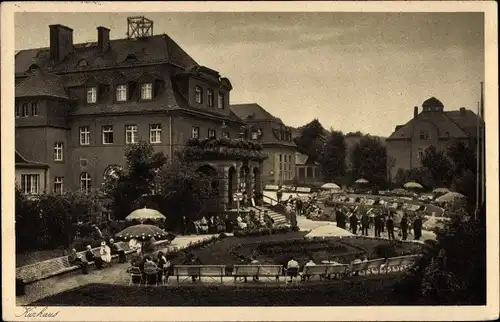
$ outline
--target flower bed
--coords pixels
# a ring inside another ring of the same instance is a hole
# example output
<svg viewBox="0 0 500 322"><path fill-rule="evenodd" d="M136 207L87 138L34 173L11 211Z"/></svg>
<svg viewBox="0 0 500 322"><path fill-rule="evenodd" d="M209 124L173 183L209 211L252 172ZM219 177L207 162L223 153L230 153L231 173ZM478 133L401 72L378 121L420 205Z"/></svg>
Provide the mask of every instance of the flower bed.
<svg viewBox="0 0 500 322"><path fill-rule="evenodd" d="M280 226L282 227L264 228L264 227L253 229L247 229L243 230L241 229L236 229L234 232L234 236L237 237L261 236L267 235L287 233L293 231L297 231L297 228L293 228L288 226Z"/></svg>
<svg viewBox="0 0 500 322"><path fill-rule="evenodd" d="M263 150L262 146L259 144L254 142L236 139L220 138L209 138L201 140L192 138L188 141L184 150L184 155L186 159L193 160L220 159L223 160L255 160L260 161L266 159L267 157Z"/></svg>

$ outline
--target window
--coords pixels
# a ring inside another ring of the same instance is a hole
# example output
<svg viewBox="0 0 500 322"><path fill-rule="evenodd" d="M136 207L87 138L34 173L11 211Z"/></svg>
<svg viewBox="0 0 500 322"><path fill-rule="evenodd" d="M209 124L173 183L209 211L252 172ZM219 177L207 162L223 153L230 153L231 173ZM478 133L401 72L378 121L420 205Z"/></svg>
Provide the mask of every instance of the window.
<svg viewBox="0 0 500 322"><path fill-rule="evenodd" d="M257 131L253 131L251 137L252 135L252 140L257 140L258 138L258 132Z"/></svg>
<svg viewBox="0 0 500 322"><path fill-rule="evenodd" d="M87 88L87 103L96 103L97 101L97 87L91 87Z"/></svg>
<svg viewBox="0 0 500 322"><path fill-rule="evenodd" d="M192 127L192 131L191 138L199 138L199 127Z"/></svg>
<svg viewBox="0 0 500 322"><path fill-rule="evenodd" d="M26 103L22 104L22 115L23 117L27 117L28 115L28 105L29 104Z"/></svg>
<svg viewBox="0 0 500 322"><path fill-rule="evenodd" d="M20 108L19 104L16 103L15 106L15 116L17 119L20 115Z"/></svg>
<svg viewBox="0 0 500 322"><path fill-rule="evenodd" d="M125 127L126 137L126 144L132 144L137 143L138 139L137 134L137 126L135 125L130 125Z"/></svg>
<svg viewBox="0 0 500 322"><path fill-rule="evenodd" d="M224 138L230 138L230 136L229 132L226 131L222 132L223 139Z"/></svg>
<svg viewBox="0 0 500 322"><path fill-rule="evenodd" d="M449 132L445 132L445 137L450 137L450 133Z"/></svg>
<svg viewBox="0 0 500 322"><path fill-rule="evenodd" d="M420 131L420 138L421 140L425 140L429 139L429 135L427 131Z"/></svg>
<svg viewBox="0 0 500 322"><path fill-rule="evenodd" d="M89 145L90 143L90 130L88 126L83 126L85 127L80 127L79 129L80 145Z"/></svg>
<svg viewBox="0 0 500 322"><path fill-rule="evenodd" d="M202 104L202 95L203 97L202 88L200 86L196 86L195 91L195 99L196 103L201 104Z"/></svg>
<svg viewBox="0 0 500 322"><path fill-rule="evenodd" d="M82 172L80 178L80 190L86 194L90 192L91 186L91 179L90 175L86 172Z"/></svg>
<svg viewBox="0 0 500 322"><path fill-rule="evenodd" d="M145 83L141 85L141 99L144 100L151 100L153 95L152 94L152 83Z"/></svg>
<svg viewBox="0 0 500 322"><path fill-rule="evenodd" d="M224 95L223 93L219 93L218 96L218 107L219 109L223 109L224 107Z"/></svg>
<svg viewBox="0 0 500 322"><path fill-rule="evenodd" d="M54 148L54 161L63 161L63 143L58 142L60 143L55 143Z"/></svg>
<svg viewBox="0 0 500 322"><path fill-rule="evenodd" d="M213 91L210 89L208 89L207 92L207 103L209 107L213 107L214 105L214 98Z"/></svg>
<svg viewBox="0 0 500 322"><path fill-rule="evenodd" d="M419 148L418 151L418 159L421 160L423 159L424 155L424 150L423 148Z"/></svg>
<svg viewBox="0 0 500 322"><path fill-rule="evenodd" d="M54 180L54 193L59 194L63 194L63 177L55 177Z"/></svg>
<svg viewBox="0 0 500 322"><path fill-rule="evenodd" d="M38 116L39 111L38 108L38 103L36 102L32 102L34 103L31 103L32 116Z"/></svg>
<svg viewBox="0 0 500 322"><path fill-rule="evenodd" d="M26 194L38 194L39 192L39 186L40 182L39 177L41 177L37 174L25 174L21 175L21 188L25 195Z"/></svg>
<svg viewBox="0 0 500 322"><path fill-rule="evenodd" d="M127 99L127 86L125 85L118 85L116 88L116 101L121 102L126 101Z"/></svg>
<svg viewBox="0 0 500 322"><path fill-rule="evenodd" d="M162 129L160 124L153 124L155 125L150 125L150 143L161 143L161 131Z"/></svg>
<svg viewBox="0 0 500 322"><path fill-rule="evenodd" d="M282 162L282 156L280 153L279 158L279 162Z"/></svg>
<svg viewBox="0 0 500 322"><path fill-rule="evenodd" d="M216 131L212 129L209 129L208 132L208 138L215 138L216 136Z"/></svg>
<svg viewBox="0 0 500 322"><path fill-rule="evenodd" d="M292 160L292 155L289 155L288 158L290 160L288 160L291 164Z"/></svg>
<svg viewBox="0 0 500 322"><path fill-rule="evenodd" d="M105 144L112 144L114 143L113 134L113 126L103 126L102 129L102 143Z"/></svg>

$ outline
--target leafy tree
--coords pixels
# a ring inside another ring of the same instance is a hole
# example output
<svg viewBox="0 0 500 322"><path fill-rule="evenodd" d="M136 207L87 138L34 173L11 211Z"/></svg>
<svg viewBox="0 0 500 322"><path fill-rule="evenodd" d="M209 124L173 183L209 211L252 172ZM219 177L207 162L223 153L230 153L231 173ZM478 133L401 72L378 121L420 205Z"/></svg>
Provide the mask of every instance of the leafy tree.
<svg viewBox="0 0 500 322"><path fill-rule="evenodd" d="M386 173L387 169L387 154L386 149L380 140L380 139L368 136L365 136L356 144L351 152L352 171L352 175L354 178L358 178L362 177L368 180L372 185L383 185L386 183L387 175Z"/></svg>
<svg viewBox="0 0 500 322"><path fill-rule="evenodd" d="M443 229L437 231L436 242L428 243L427 249L422 259L418 262L416 267L401 278L398 282L395 290L407 299L416 300L422 300L430 304L457 304L484 305L486 298L486 233L484 205L477 218L463 209L455 207L453 210L454 214L450 223Z"/></svg>
<svg viewBox="0 0 500 322"><path fill-rule="evenodd" d="M217 202L218 191L214 191L211 186L212 181L215 179L206 174L195 171L193 167L188 163L177 162L162 170L159 176L158 185L158 192L154 199L160 210L166 217L166 224L167 228L172 229L178 228L181 223L182 217L186 217L189 221L194 221L199 219L205 214L204 211L211 208L207 206L211 201Z"/></svg>
<svg viewBox="0 0 500 322"><path fill-rule="evenodd" d="M159 172L166 162L166 157L162 152L155 153L151 144L142 141L127 148L125 152L126 162L126 166L124 170L118 170L116 176L107 178L105 184L105 193L111 200L111 208L116 219L123 219L139 205L142 196L149 195L154 189Z"/></svg>
<svg viewBox="0 0 500 322"><path fill-rule="evenodd" d="M433 179L432 186L437 187L449 186L450 180L450 174L449 172L452 165L450 161L445 152L445 151L436 149L434 146L431 146L425 150L424 155L421 161L422 167L425 168Z"/></svg>
<svg viewBox="0 0 500 322"><path fill-rule="evenodd" d="M301 135L294 140L297 146L299 152L306 154L310 157L312 161L320 161L322 157L322 153L325 143L325 130L321 124L318 119L315 119L309 123L305 125L301 128Z"/></svg>
<svg viewBox="0 0 500 322"><path fill-rule="evenodd" d="M334 131L332 130L327 140L325 145L321 164L325 181L333 181L337 178L341 177L345 175L346 167L346 146L343 133L338 131Z"/></svg>

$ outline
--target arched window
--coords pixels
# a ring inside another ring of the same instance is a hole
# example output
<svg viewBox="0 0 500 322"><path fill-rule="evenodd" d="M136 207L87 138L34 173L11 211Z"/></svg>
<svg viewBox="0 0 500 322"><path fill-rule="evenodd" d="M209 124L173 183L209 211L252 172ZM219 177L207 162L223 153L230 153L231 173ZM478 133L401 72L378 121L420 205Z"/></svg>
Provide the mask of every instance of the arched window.
<svg viewBox="0 0 500 322"><path fill-rule="evenodd" d="M80 190L86 194L90 192L91 188L91 179L90 175L86 172L82 172L80 176Z"/></svg>

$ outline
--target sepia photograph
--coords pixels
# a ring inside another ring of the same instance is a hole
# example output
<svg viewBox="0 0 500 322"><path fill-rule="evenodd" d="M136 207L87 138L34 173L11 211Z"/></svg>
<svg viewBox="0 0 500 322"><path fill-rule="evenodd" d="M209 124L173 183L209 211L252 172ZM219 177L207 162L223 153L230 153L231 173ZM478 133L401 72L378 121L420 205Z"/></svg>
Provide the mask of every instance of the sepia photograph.
<svg viewBox="0 0 500 322"><path fill-rule="evenodd" d="M424 1L361 3L322 2L270 3L257 2L128 3L50 3L2 3L2 257L3 303L9 310L5 320L305 320L439 319L443 320L498 319L498 49L496 3L479 1L438 3ZM445 313L469 308L471 313ZM359 309L382 310L380 315Z"/></svg>

